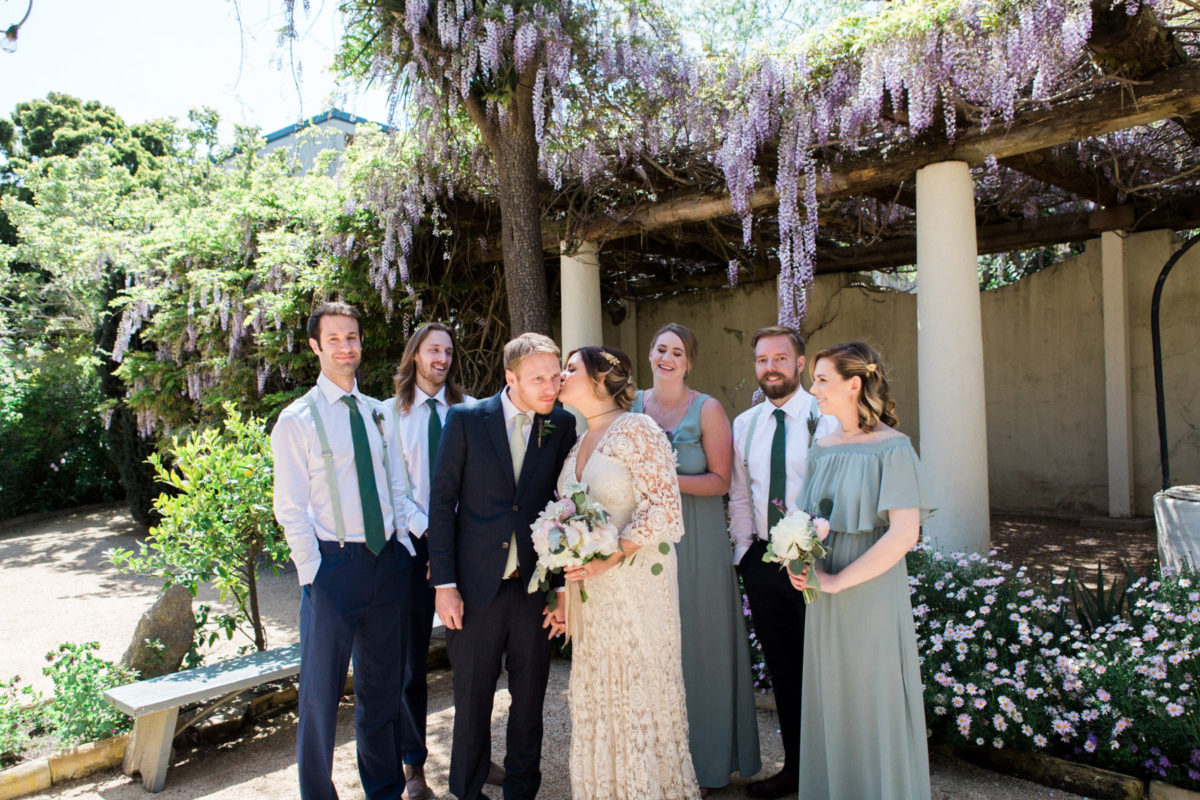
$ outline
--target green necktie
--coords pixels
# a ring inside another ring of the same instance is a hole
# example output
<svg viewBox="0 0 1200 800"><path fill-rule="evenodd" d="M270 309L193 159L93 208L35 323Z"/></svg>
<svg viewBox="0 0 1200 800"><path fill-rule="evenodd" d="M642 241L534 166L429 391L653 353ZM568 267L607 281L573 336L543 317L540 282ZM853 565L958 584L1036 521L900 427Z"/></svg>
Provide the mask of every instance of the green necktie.
<svg viewBox="0 0 1200 800"><path fill-rule="evenodd" d="M514 418L514 425L513 432L510 438L510 451L511 451L515 482L519 483L519 479L526 449L526 444L523 432L529 416L525 413L518 413ZM507 579L514 576L517 572L519 565L515 532L510 539L503 577Z"/></svg>
<svg viewBox="0 0 1200 800"><path fill-rule="evenodd" d="M770 480L769 484L767 513L768 533L782 519L786 512L786 443L785 414L782 409L776 409L773 413L776 423L771 445Z"/></svg>
<svg viewBox="0 0 1200 800"><path fill-rule="evenodd" d="M366 547L377 556L383 550L386 540L380 498L378 493L367 431L354 396L346 395L341 398L349 408L349 415L362 512Z"/></svg>
<svg viewBox="0 0 1200 800"><path fill-rule="evenodd" d="M425 401L430 411L430 415L428 423L428 453L430 485L433 481L434 465L440 441L442 425L438 412L436 399L430 398Z"/></svg>

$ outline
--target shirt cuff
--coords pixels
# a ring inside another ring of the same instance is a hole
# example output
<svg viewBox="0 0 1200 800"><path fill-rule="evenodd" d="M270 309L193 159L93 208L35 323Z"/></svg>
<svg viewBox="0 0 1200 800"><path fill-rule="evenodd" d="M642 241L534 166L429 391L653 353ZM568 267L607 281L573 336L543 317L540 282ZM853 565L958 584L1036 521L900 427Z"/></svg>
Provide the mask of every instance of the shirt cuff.
<svg viewBox="0 0 1200 800"><path fill-rule="evenodd" d="M434 589L449 588L457 588L457 583L447 583L445 584L441 584L435 585Z"/></svg>
<svg viewBox="0 0 1200 800"><path fill-rule="evenodd" d="M411 557L416 557L416 553L415 548L409 536L407 535L402 535L398 530L396 536L398 541L405 549Z"/></svg>
<svg viewBox="0 0 1200 800"><path fill-rule="evenodd" d="M319 552L315 557L301 564L296 564L299 585L304 586L313 582L321 564L321 557Z"/></svg>

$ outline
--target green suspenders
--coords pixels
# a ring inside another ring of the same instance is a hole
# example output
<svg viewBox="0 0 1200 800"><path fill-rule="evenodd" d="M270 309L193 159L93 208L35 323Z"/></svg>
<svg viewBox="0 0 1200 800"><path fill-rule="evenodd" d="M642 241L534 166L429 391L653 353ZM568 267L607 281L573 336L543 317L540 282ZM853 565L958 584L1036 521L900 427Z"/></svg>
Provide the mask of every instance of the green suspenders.
<svg viewBox="0 0 1200 800"><path fill-rule="evenodd" d="M324 463L326 479L330 495L337 537L340 546L344 546L345 536L345 526L334 466L333 454L323 422L315 399L321 396L319 388L314 386L303 398L311 414L318 438ZM381 435L382 459L390 497L392 482L386 439L383 435L382 427L376 418L377 426ZM372 405L370 409L372 419L376 417L377 409ZM395 525L395 509L393 509L393 524ZM408 478L406 469L406 483Z"/></svg>

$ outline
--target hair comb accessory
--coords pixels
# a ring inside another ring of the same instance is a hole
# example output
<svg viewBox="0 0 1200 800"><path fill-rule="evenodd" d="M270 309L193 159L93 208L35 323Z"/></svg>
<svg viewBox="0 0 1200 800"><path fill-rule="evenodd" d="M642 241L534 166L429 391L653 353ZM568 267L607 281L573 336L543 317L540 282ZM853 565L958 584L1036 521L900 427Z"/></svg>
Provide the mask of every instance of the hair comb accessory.
<svg viewBox="0 0 1200 800"><path fill-rule="evenodd" d="M872 375L875 373L877 365L874 363L868 363L865 368L868 375Z"/></svg>
<svg viewBox="0 0 1200 800"><path fill-rule="evenodd" d="M618 358L610 353L606 351L600 351L602 356L606 359L611 366L615 368L620 366L620 362Z"/></svg>

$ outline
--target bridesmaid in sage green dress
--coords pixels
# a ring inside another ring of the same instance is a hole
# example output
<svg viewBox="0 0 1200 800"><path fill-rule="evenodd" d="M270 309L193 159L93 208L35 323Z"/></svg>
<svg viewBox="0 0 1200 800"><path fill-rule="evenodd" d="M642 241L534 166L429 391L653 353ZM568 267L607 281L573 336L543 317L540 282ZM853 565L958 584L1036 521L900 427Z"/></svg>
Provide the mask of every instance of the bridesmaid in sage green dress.
<svg viewBox="0 0 1200 800"><path fill-rule="evenodd" d="M701 790L726 786L734 770L746 778L759 772L761 764L749 649L722 498L729 488L732 456L731 426L719 400L688 388L685 379L696 358L697 344L694 335L684 326L672 323L659 330L653 338L649 358L653 379L653 390L639 392L632 411L648 414L666 431L676 453L685 533L677 548L683 667L692 759Z"/></svg>
<svg viewBox="0 0 1200 800"><path fill-rule="evenodd" d="M808 607L804 646L799 796L801 800L872 798L879 800L929 800L930 786L922 685L904 554L917 542L921 520L929 514L920 487L918 460L908 437L895 430L894 408L878 354L861 341L823 349L812 358L813 391L822 412L839 418L841 430L816 441L808 456L801 508L814 512L825 500L832 501L827 556L815 565L821 596ZM790 578L797 590L809 585L808 573Z"/></svg>

